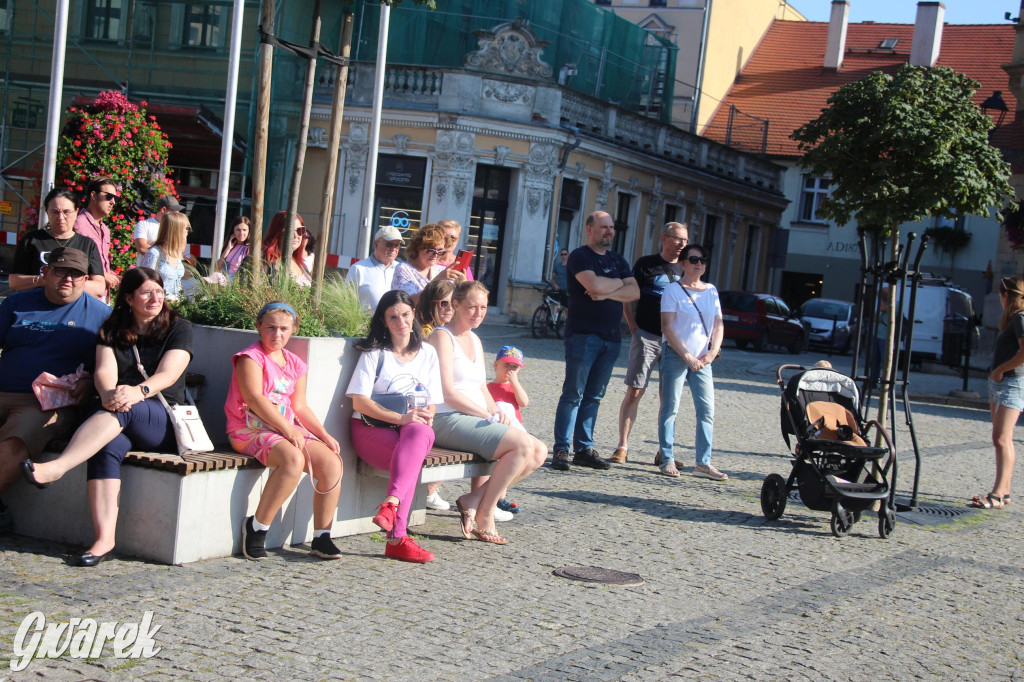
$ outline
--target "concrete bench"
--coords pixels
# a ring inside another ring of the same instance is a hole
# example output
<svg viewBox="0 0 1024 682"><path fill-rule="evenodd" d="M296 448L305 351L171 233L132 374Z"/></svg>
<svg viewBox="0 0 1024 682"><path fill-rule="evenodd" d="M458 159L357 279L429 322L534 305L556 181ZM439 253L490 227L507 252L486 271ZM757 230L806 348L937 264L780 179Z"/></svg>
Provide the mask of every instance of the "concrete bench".
<svg viewBox="0 0 1024 682"><path fill-rule="evenodd" d="M116 551L121 554L168 564L179 564L240 553L240 528L244 519L254 512L270 472L255 459L223 447L215 452L183 456L146 452L129 452L123 467ZM93 535L88 503L85 466L80 466L46 489L40 490L18 483L5 496L18 534L72 544L88 543ZM356 472L348 470L332 533L334 537L377 531L371 516L386 493L387 473L359 461ZM272 524L266 544L269 549L308 542L312 536L312 491L306 476ZM422 484L488 474L493 464L470 454L434 448L423 469ZM410 526L425 523L425 490L420 488L411 504ZM55 442L39 461L57 458L64 444ZM345 497L344 489L355 492Z"/></svg>

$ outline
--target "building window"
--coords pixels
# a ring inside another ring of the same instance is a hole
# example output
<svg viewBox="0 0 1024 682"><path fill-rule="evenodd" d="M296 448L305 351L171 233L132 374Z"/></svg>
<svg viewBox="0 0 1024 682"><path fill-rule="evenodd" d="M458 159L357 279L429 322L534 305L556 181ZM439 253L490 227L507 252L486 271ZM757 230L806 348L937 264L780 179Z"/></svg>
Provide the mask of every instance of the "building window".
<svg viewBox="0 0 1024 682"><path fill-rule="evenodd" d="M225 6L212 5L205 3L189 3L185 7L181 44L186 47L213 48L224 46L224 27L227 10Z"/></svg>
<svg viewBox="0 0 1024 682"><path fill-rule="evenodd" d="M86 6L84 34L86 38L98 40L119 40L123 35L123 25L126 13L125 0L89 0Z"/></svg>
<svg viewBox="0 0 1024 682"><path fill-rule="evenodd" d="M630 213L632 202L632 195L618 192L616 213L614 221L615 233L611 249L621 254L625 254L626 241L630 226Z"/></svg>
<svg viewBox="0 0 1024 682"><path fill-rule="evenodd" d="M612 1L610 0L595 0L595 4L601 6L610 6L612 5Z"/></svg>
<svg viewBox="0 0 1024 682"><path fill-rule="evenodd" d="M10 29L10 0L0 0L0 34L8 32Z"/></svg>
<svg viewBox="0 0 1024 682"><path fill-rule="evenodd" d="M649 0L649 7L666 7L667 5L666 0Z"/></svg>
<svg viewBox="0 0 1024 682"><path fill-rule="evenodd" d="M823 223L827 221L818 215L821 201L829 195L830 180L823 178L805 177L801 194L799 221Z"/></svg>

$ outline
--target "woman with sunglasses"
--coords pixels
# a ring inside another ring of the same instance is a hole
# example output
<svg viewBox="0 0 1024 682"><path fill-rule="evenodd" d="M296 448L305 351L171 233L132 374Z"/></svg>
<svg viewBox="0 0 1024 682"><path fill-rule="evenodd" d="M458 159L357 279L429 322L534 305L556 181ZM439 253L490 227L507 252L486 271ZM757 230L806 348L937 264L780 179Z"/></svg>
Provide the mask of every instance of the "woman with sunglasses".
<svg viewBox="0 0 1024 682"><path fill-rule="evenodd" d="M45 487L87 460L88 493L95 533L93 542L77 560L78 565L92 567L112 557L115 544L121 464L130 449L176 453L176 442L172 423L157 394L161 393L170 404L185 404L185 373L192 356L192 327L166 303L160 274L150 268L138 267L127 271L119 289L112 312L99 331L94 382L102 404L78 429L59 458L45 463L21 462L23 476L36 487ZM146 376L138 371L139 362L144 367Z"/></svg>
<svg viewBox="0 0 1024 682"><path fill-rule="evenodd" d="M999 287L999 299L1002 309L999 332L995 340L989 378L990 409L992 422L992 440L995 450L995 480L991 492L983 497L975 496L971 501L971 506L988 509L1002 508L1011 502L1011 480L1015 457L1013 438L1013 429L1024 406L1024 280L1020 277L1008 277L1001 279Z"/></svg>
<svg viewBox="0 0 1024 682"><path fill-rule="evenodd" d="M305 264L305 242L307 229L301 216L296 215L294 227L294 235L291 247L292 256L287 263L288 271L292 279L301 286L311 286L312 282L311 275ZM282 264L282 255L281 240L285 232L286 219L287 211L279 211L272 219L269 225L263 243L263 258L268 268L274 273L278 272Z"/></svg>
<svg viewBox="0 0 1024 682"><path fill-rule="evenodd" d="M85 209L79 212L74 224L74 231L93 240L98 248L107 290L118 286L120 279L112 270L110 259L111 243L110 231L103 221L113 210L116 203L120 198L116 187L110 178L100 177L91 181L86 188L87 203Z"/></svg>
<svg viewBox="0 0 1024 682"><path fill-rule="evenodd" d="M420 294L429 282L439 277L453 280L457 282L466 279L463 274L441 264L441 260L447 254L446 243L446 234L443 228L436 224L431 223L422 226L410 240L406 247L406 262L400 262L396 267L391 288L403 291L411 297L414 303L418 302Z"/></svg>
<svg viewBox="0 0 1024 682"><path fill-rule="evenodd" d="M9 279L9 285L12 290L19 291L43 287L42 268L48 264L42 259L55 249L65 247L78 249L87 255L89 266L88 279L85 286L86 292L100 299L106 294L106 285L103 275L103 268L97 246L91 239L74 231L73 226L78 214L75 194L69 189L55 187L48 192L43 201L43 207L47 217L47 224L45 228L29 231L18 240Z"/></svg>
<svg viewBox="0 0 1024 682"><path fill-rule="evenodd" d="M461 224L452 219L444 219L436 223L444 230L446 235L445 242L445 248L447 252L444 257L440 260L441 264L447 267L453 265L457 259L458 253L456 248L460 242L462 228ZM473 281L474 278L471 267L467 266L464 272L466 281Z"/></svg>
<svg viewBox="0 0 1024 682"><path fill-rule="evenodd" d="M451 321L454 310L452 301L455 285L450 279L438 279L431 282L422 290L416 309L416 320L420 325L424 342L428 339L436 328L443 327ZM450 509L450 503L442 498L439 493L441 482L427 483L427 492L426 505L429 510L446 511Z"/></svg>
<svg viewBox="0 0 1024 682"><path fill-rule="evenodd" d="M179 212L168 212L161 217L156 240L139 260L139 266L156 270L162 277L167 299L173 301L180 296L183 278L187 277L183 262L187 236L191 229L188 217Z"/></svg>
<svg viewBox="0 0 1024 682"><path fill-rule="evenodd" d="M719 353L723 339L724 327L718 292L715 286L701 280L709 259L701 245L689 244L682 250L679 261L683 271L681 279L664 289L661 301L661 313L663 340L660 364L661 400L659 419L659 439L662 456L660 470L664 476L679 477L673 453L676 418L683 386L688 380L696 414L696 463L693 476L718 481L727 480L728 476L711 465L714 413L714 395L712 363Z"/></svg>

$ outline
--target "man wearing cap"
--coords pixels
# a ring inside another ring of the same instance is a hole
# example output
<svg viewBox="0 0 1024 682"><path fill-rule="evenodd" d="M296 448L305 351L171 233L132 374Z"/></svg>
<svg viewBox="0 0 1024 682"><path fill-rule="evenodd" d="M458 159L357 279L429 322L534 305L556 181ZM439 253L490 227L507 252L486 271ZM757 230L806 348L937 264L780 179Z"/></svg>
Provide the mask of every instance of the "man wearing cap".
<svg viewBox="0 0 1024 682"><path fill-rule="evenodd" d="M136 265L138 265L141 256L146 253L156 240L158 235L160 219L168 212L179 212L183 210L182 206L173 195L166 195L157 201L154 211L150 217L137 223L133 231L133 243L137 252Z"/></svg>
<svg viewBox="0 0 1024 682"><path fill-rule="evenodd" d="M392 282L394 277L398 254L405 242L400 231L392 225L386 225L376 232L373 244L373 252L369 257L352 264L345 280L356 285L360 302L366 308L373 311L383 294L392 289Z"/></svg>
<svg viewBox="0 0 1024 682"><path fill-rule="evenodd" d="M74 248L59 248L52 251L41 276L42 287L12 294L0 304L0 495L20 476L18 461L38 457L50 440L65 436L76 427L79 420L75 407L43 412L32 389L32 381L43 371L59 376L74 373L81 363L89 373L94 369L97 332L112 310L96 298L83 294L90 264L85 253ZM72 394L80 403L92 392L92 376L79 380ZM6 508L0 501L0 526L9 525Z"/></svg>

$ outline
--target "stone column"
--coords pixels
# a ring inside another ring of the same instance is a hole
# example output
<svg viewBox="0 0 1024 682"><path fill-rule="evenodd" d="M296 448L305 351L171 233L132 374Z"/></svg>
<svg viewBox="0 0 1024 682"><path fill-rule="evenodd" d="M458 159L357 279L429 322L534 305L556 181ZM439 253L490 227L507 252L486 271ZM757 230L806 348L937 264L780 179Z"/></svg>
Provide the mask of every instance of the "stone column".
<svg viewBox="0 0 1024 682"><path fill-rule="evenodd" d="M542 281L544 277L544 266L551 215L553 185L558 163L558 151L554 145L546 143L533 143L530 149L528 159L523 169L523 202L520 210L517 228L506 233L506 254L514 254L510 260L506 255L508 278L529 281Z"/></svg>
<svg viewBox="0 0 1024 682"><path fill-rule="evenodd" d="M341 201L342 220L340 229L336 229L332 239L330 251L343 256L357 256L358 239L360 228L361 202L364 195L365 174L369 151L369 127L367 123L352 123L349 130L348 141L342 145L344 160ZM343 267L347 267L348 263L339 263Z"/></svg>
<svg viewBox="0 0 1024 682"><path fill-rule="evenodd" d="M463 226L463 245L470 217L476 169L475 148L475 135L468 132L440 130L436 134L435 150L430 156L432 168L428 190L429 196L425 220L431 222L437 222L444 219L454 219Z"/></svg>

